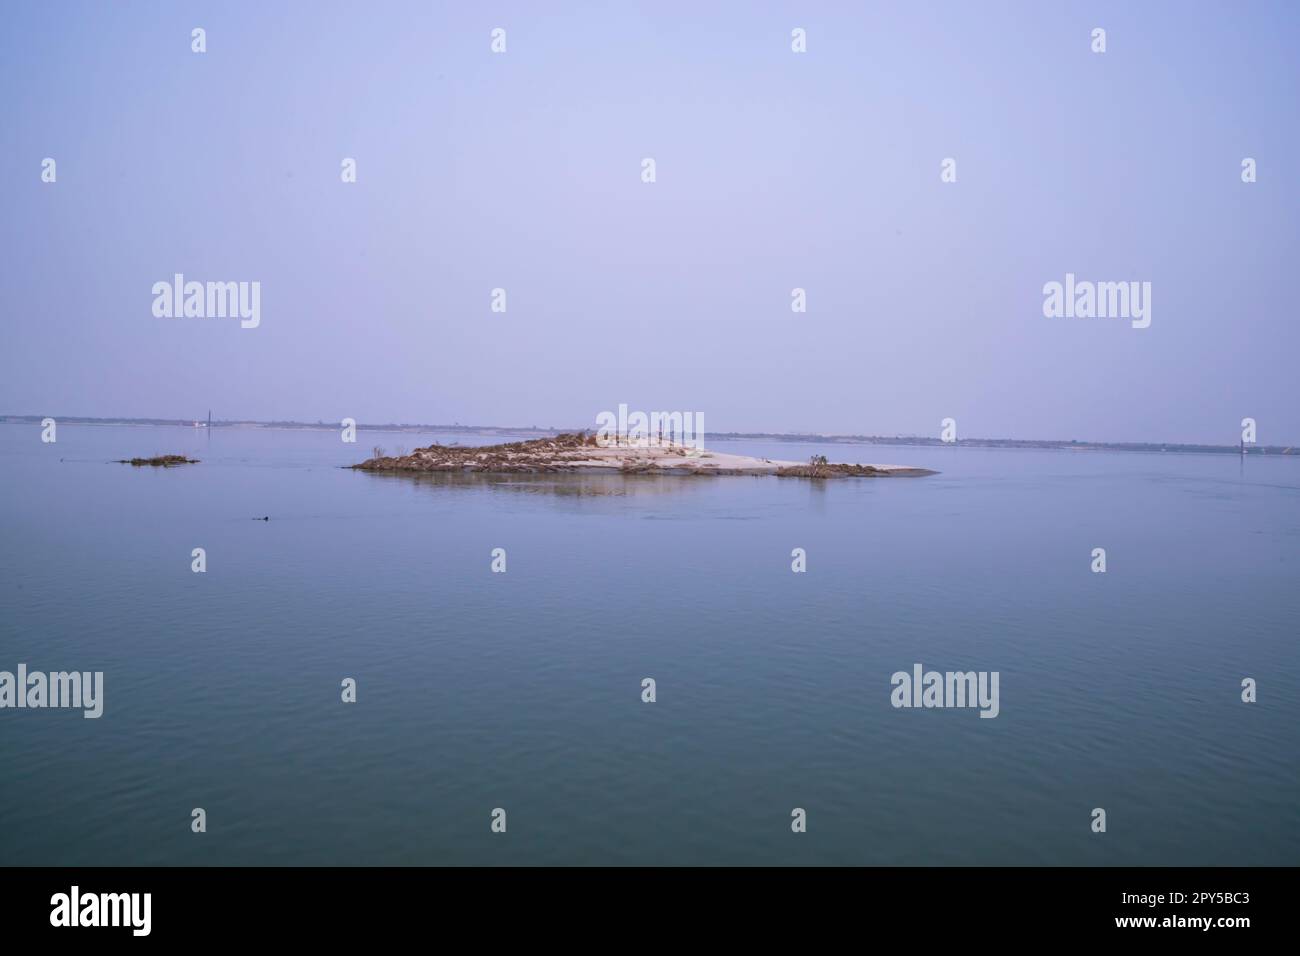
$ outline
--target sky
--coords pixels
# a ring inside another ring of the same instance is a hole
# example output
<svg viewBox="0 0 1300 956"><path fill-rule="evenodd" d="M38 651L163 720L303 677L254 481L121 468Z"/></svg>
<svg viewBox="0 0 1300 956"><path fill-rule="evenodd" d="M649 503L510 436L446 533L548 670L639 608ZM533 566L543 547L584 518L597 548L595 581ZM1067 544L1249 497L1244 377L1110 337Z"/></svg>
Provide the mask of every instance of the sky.
<svg viewBox="0 0 1300 956"><path fill-rule="evenodd" d="M1249 416L1262 444L1300 444L1295 299L1300 5L1292 3L802 2L453 3L159 2L6 3L0 19L0 414L286 420L590 427L605 409L701 412L706 430L938 436L943 418L955 419L958 437L1236 443ZM1082 280L1151 282L1151 326L1137 329L1126 319L1045 317L1043 286L1070 273ZM260 325L244 329L236 318L155 317L153 285L179 272L188 280L260 282ZM1256 160L1257 182L1241 181L1245 157ZM193 28L206 30L206 53L192 51ZM356 182L342 182L343 158L356 160ZM806 312L791 310L794 288L806 289ZM806 53L791 50L794 29L806 30ZM506 312L492 311L493 289L505 289ZM1105 29L1106 52L1093 52L1093 29ZM43 159L55 159L56 181L42 181ZM655 182L643 182L643 158L655 160ZM505 30L505 53L492 52L495 28ZM951 157L957 181L940 177Z"/></svg>

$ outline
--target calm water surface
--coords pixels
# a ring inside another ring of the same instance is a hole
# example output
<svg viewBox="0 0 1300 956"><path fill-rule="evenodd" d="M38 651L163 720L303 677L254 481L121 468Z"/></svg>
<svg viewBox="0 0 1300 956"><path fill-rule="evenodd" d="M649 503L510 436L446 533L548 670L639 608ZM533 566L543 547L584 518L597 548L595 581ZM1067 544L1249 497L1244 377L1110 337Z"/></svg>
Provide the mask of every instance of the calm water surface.
<svg viewBox="0 0 1300 956"><path fill-rule="evenodd" d="M326 431L62 425L52 446L30 425L0 425L0 670L103 670L106 712L98 721L63 710L0 710L0 864L693 864L1292 864L1300 862L1300 460L1232 457L724 442L717 449L775 457L917 464L942 471L932 478L842 481L588 477L425 481L342 470L378 444L391 450L466 436L360 434L355 446ZM1000 671L1001 715L980 720L974 710L894 710L888 678L918 662L931 669ZM134 469L109 460L177 451L203 460L180 470ZM489 833L492 808L508 810L508 834ZM790 833L791 808L808 809L808 833ZM1091 808L1107 808L1108 833L1090 833ZM1107 548L1108 573L1089 572L1092 548ZM190 833L191 808L207 809L208 833ZM1258 704L1240 702L1240 680L1258 680ZM489 573L491 550L507 549L508 573ZM792 548L807 549L808 573L790 573ZM357 679L358 703L340 703L342 678ZM207 549L208 573L190 572L193 548ZM657 680L658 702L642 704L640 680Z"/></svg>

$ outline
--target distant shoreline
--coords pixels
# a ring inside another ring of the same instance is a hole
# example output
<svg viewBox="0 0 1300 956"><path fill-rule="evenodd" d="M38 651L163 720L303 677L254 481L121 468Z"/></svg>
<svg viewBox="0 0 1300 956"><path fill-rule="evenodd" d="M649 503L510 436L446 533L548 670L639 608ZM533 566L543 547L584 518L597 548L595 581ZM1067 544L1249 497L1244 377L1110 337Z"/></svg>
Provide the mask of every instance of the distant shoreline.
<svg viewBox="0 0 1300 956"><path fill-rule="evenodd" d="M806 433L710 432L709 441L761 441L827 444L867 444L901 446L965 447L1049 450L1159 452L1191 454L1240 454L1240 446L1166 442L1120 442L979 438L963 438L954 443L946 443L937 438L914 436L831 435ZM358 424L357 431L428 433L448 433L552 436L580 429L530 426L443 425L423 424ZM72 416L48 416L63 424L137 426L195 427L195 420L151 418L103 418ZM339 431L338 423L282 421L214 420L211 428L252 428ZM1247 455L1300 456L1300 446L1252 445L1247 448ZM39 425L45 415L0 415L0 424ZM208 427L206 421L199 421L199 429Z"/></svg>

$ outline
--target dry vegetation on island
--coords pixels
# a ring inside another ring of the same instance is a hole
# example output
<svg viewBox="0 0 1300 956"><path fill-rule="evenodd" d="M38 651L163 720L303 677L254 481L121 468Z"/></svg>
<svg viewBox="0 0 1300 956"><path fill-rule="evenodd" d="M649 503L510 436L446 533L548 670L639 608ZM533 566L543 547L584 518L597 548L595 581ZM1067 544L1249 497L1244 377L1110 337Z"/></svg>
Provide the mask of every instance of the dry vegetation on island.
<svg viewBox="0 0 1300 956"><path fill-rule="evenodd" d="M189 459L182 455L173 454L157 456L149 458L135 458L118 460L117 463L125 463L134 466L172 467L177 465L199 463L198 459Z"/></svg>

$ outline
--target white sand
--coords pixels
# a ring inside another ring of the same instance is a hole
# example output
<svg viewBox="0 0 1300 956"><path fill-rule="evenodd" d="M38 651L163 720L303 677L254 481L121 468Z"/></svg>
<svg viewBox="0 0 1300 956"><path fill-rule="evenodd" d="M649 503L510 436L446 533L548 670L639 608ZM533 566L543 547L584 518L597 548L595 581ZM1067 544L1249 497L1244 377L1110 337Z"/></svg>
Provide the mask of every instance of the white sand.
<svg viewBox="0 0 1300 956"><path fill-rule="evenodd" d="M618 446L584 448L585 458L557 463L571 468L598 469L647 468L675 473L702 473L773 475L781 468L806 466L808 462L759 458L706 450L684 449L680 446L659 446L637 447ZM889 464L871 464L866 466L896 476L906 476L932 473L925 469Z"/></svg>

